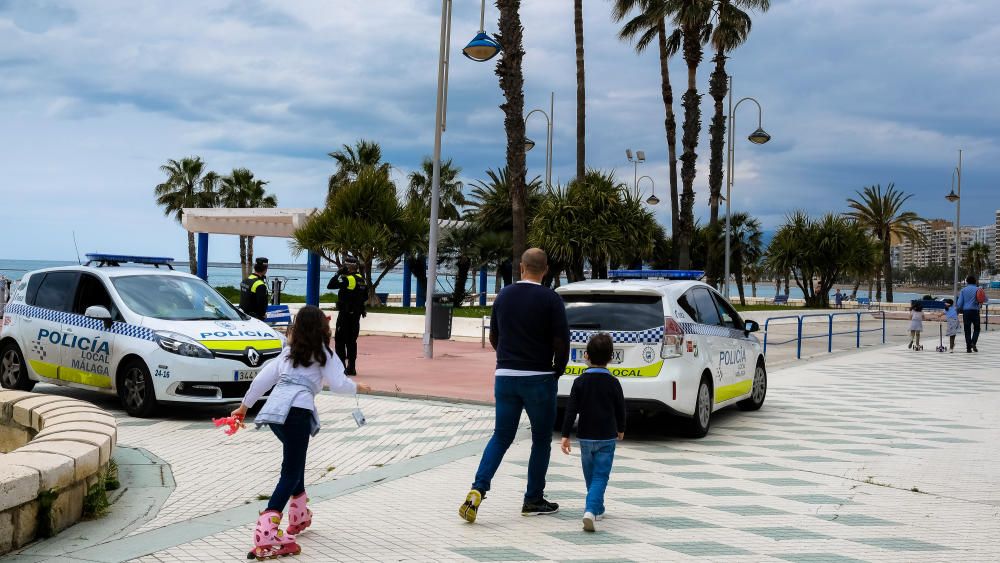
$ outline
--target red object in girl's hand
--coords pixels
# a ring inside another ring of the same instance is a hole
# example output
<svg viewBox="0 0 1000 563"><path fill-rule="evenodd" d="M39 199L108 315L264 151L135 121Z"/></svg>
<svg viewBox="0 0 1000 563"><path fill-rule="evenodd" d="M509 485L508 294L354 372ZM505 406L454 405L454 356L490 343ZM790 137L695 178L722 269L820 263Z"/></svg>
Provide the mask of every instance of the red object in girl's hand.
<svg viewBox="0 0 1000 563"><path fill-rule="evenodd" d="M228 417L211 419L217 428L224 425L228 425L229 428L223 431L226 435L230 436L236 433L241 428L245 428L242 416L230 416Z"/></svg>

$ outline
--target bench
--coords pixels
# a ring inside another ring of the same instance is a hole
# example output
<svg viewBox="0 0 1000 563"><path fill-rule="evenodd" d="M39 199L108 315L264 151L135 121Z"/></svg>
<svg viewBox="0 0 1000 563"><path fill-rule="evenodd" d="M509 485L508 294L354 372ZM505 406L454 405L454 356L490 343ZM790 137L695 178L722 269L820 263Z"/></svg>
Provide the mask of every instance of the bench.
<svg viewBox="0 0 1000 563"><path fill-rule="evenodd" d="M290 325L292 317L288 305L268 305L266 315L266 321L268 325L274 327Z"/></svg>
<svg viewBox="0 0 1000 563"><path fill-rule="evenodd" d="M871 297L857 297L857 304L859 309L863 306L869 310L871 306Z"/></svg>
<svg viewBox="0 0 1000 563"><path fill-rule="evenodd" d="M490 324L491 320L490 316L483 316L482 319L481 347L485 349L486 337L486 333L490 328Z"/></svg>
<svg viewBox="0 0 1000 563"><path fill-rule="evenodd" d="M787 305L789 297L786 293L785 295L778 295L774 296L772 304L777 305Z"/></svg>
<svg viewBox="0 0 1000 563"><path fill-rule="evenodd" d="M911 300L911 306L916 304L920 304L923 310L939 310L944 311L945 307L945 303L943 301L935 300L918 299L916 300Z"/></svg>

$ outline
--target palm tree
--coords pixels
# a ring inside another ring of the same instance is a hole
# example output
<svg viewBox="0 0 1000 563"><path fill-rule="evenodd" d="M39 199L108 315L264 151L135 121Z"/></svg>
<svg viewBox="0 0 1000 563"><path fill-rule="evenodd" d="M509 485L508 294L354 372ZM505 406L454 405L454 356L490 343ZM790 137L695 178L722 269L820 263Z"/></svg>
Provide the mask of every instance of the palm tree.
<svg viewBox="0 0 1000 563"><path fill-rule="evenodd" d="M505 115L505 130L507 138L506 163L510 185L513 241L512 250L513 278L519 278L519 263L521 255L527 249L527 202L526 179L523 74L523 30L519 12L520 0L496 0L500 13L498 41L503 53L497 64L495 72L506 101L500 106Z"/></svg>
<svg viewBox="0 0 1000 563"><path fill-rule="evenodd" d="M716 52L713 61L716 65L710 77L709 92L714 102L714 114L709 128L710 136L710 159L708 180L710 192L710 226L718 223L723 179L723 155L726 139L726 116L724 108L724 102L729 89L729 82L726 66L727 54L743 44L750 33L752 22L745 9L755 9L763 12L769 10L770 0L716 0L715 24L712 29L711 42ZM709 255L708 271L710 283L715 283L719 278L719 259L723 254L715 249Z"/></svg>
<svg viewBox="0 0 1000 563"><path fill-rule="evenodd" d="M468 205L463 192L463 183L457 179L461 172L461 168L453 166L452 159L441 162L439 191L440 219L460 220L463 208ZM407 195L407 204L415 205L429 214L432 187L433 163L432 158L425 158L422 163L421 170L410 173Z"/></svg>
<svg viewBox="0 0 1000 563"><path fill-rule="evenodd" d="M328 199L332 197L340 188L356 179L360 171L369 167L377 168L388 171L391 165L382 162L382 151L379 143L360 139L353 147L346 144L342 145L342 149L327 154L336 161L337 167L335 173L330 176L328 184Z"/></svg>
<svg viewBox="0 0 1000 563"><path fill-rule="evenodd" d="M581 178L586 174L585 141L586 126L585 124L586 112L584 37L583 18L583 0L574 0L574 21L576 52L577 106L577 133L576 146L577 150L576 161L577 178Z"/></svg>
<svg viewBox="0 0 1000 563"><path fill-rule="evenodd" d="M167 175L167 180L153 188L157 204L163 208L165 216L173 216L181 224L184 208L193 208L214 207L216 203L215 188L219 178L215 172L206 172L203 160L199 157L185 157L179 161L171 159L159 169ZM197 260L194 233L189 231L187 235L188 239L188 260L191 274L197 274Z"/></svg>
<svg viewBox="0 0 1000 563"><path fill-rule="evenodd" d="M229 175L221 178L218 194L220 205L227 208L271 208L276 207L277 203L276 197L266 193L264 187L268 182L254 178L253 172L245 168L237 168ZM249 275L253 261L253 236L239 235L241 269L244 279Z"/></svg>
<svg viewBox="0 0 1000 563"><path fill-rule="evenodd" d="M277 206L277 199L275 195L266 193L264 186L269 182L258 180L254 180L251 175L251 180L248 191L248 208L273 208ZM247 265L248 273L254 261L254 242L255 236L247 236L246 242L247 246Z"/></svg>
<svg viewBox="0 0 1000 563"><path fill-rule="evenodd" d="M368 288L370 304L377 304L376 289L385 276L397 266L402 256L413 252L426 232L426 220L416 220L399 201L396 188L389 175L388 168L369 168L360 171L354 180L340 187L322 212L313 215L295 232L292 247L294 251L311 250L331 262L342 265L341 257L349 253L359 259Z"/></svg>
<svg viewBox="0 0 1000 563"><path fill-rule="evenodd" d="M505 169L495 170L486 170L488 181L478 180L474 183L467 200L470 207L467 215L485 230L503 235L507 242L504 259L497 261L498 271L509 271L505 266L511 265L511 251L513 244L512 189L509 172ZM541 191L542 185L541 178L537 176L525 184L526 197L525 216L529 224L539 208L542 198ZM505 274L504 279L505 283L512 283L512 278Z"/></svg>
<svg viewBox="0 0 1000 563"><path fill-rule="evenodd" d="M694 183L696 175L697 149L701 127L700 97L697 85L697 70L703 58L703 50L702 46L706 39L707 26L712 12L712 0L675 0L670 3L674 9L673 14L674 20L681 34L681 42L683 57L687 66L687 89L682 98L685 116L682 132L682 144L683 148L681 174L683 189L681 197L681 206L678 222L678 267L686 270L690 263L690 249L694 234Z"/></svg>
<svg viewBox="0 0 1000 563"><path fill-rule="evenodd" d="M731 214L730 222L731 262L741 305L745 306L744 277L744 265L757 263L763 255L762 234L760 221L745 212Z"/></svg>
<svg viewBox="0 0 1000 563"><path fill-rule="evenodd" d="M851 210L846 215L852 218L882 244L882 260L886 290L886 298L888 302L893 302L893 284L890 248L893 240L910 240L918 244L925 244L925 237L916 227L922 220L916 213L902 210L903 206L911 196L895 188L891 182L884 193L880 185L868 186L857 193L859 199L848 198L848 203ZM881 289L876 298L881 301Z"/></svg>
<svg viewBox="0 0 1000 563"><path fill-rule="evenodd" d="M640 13L624 24L619 34L620 39L634 42L637 53L641 53L656 39L658 48L661 82L661 93L665 110L665 126L668 154L671 216L671 233L676 237L678 230L678 191L676 133L677 126L673 105L673 91L670 81L669 60L678 50L678 43L668 41L666 22L669 11L668 0L615 0L612 16L615 21L619 22L626 18L635 9Z"/></svg>
<svg viewBox="0 0 1000 563"><path fill-rule="evenodd" d="M963 259L969 273L978 277L985 271L989 270L990 266L990 258L991 250L989 246L983 243L973 243L967 248Z"/></svg>

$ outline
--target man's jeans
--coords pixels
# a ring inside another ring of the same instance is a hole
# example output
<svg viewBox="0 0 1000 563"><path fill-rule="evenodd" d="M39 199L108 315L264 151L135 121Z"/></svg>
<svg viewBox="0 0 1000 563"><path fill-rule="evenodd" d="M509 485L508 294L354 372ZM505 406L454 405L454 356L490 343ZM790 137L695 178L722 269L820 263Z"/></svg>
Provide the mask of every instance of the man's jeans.
<svg viewBox="0 0 1000 563"><path fill-rule="evenodd" d="M527 502L542 500L545 486L545 478L550 460L552 436L554 426L556 409L557 380L552 374L531 376L495 376L496 423L494 432L484 452L472 487L484 493L490 489L490 484L506 452L515 438L522 411L526 411L531 424L532 444L528 468L527 488L525 498Z"/></svg>
<svg viewBox="0 0 1000 563"><path fill-rule="evenodd" d="M616 440L589 440L579 439L582 465L587 491L585 510L597 516L605 513L604 499L605 491L607 487L613 462L616 445Z"/></svg>
<svg viewBox="0 0 1000 563"><path fill-rule="evenodd" d="M980 314L978 309L969 309L962 312L964 323L964 331L967 349L970 350L977 345L980 332Z"/></svg>

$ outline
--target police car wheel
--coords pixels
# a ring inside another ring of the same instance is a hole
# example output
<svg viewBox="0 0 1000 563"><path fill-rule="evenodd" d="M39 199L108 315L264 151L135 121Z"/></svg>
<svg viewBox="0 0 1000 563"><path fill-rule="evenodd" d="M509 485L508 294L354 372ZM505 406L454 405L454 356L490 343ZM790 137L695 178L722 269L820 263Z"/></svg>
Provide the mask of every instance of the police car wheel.
<svg viewBox="0 0 1000 563"><path fill-rule="evenodd" d="M0 347L0 386L7 389L26 391L33 389L35 382L28 377L27 368L22 354L15 342L9 342Z"/></svg>
<svg viewBox="0 0 1000 563"><path fill-rule="evenodd" d="M132 416L141 418L151 416L156 407L156 401L152 378L146 365L140 360L133 360L123 367L120 383L118 387L118 394L127 413Z"/></svg>
<svg viewBox="0 0 1000 563"><path fill-rule="evenodd" d="M766 395L767 387L767 378L765 364L761 361L759 361L756 368L750 397L738 403L738 407L744 411L753 411L758 410L763 406Z"/></svg>
<svg viewBox="0 0 1000 563"><path fill-rule="evenodd" d="M706 436L710 428L712 409L712 391L709 377L706 373L703 377L699 385L695 408L695 412L688 424L689 434L695 438L700 438Z"/></svg>

